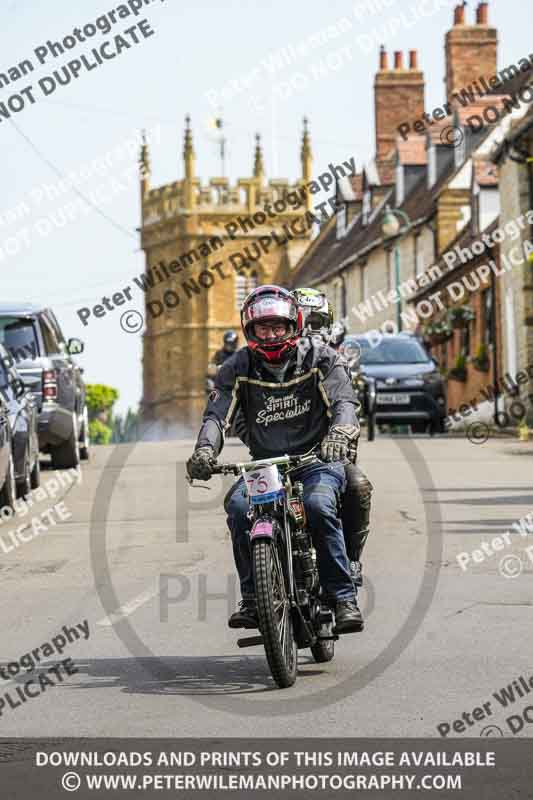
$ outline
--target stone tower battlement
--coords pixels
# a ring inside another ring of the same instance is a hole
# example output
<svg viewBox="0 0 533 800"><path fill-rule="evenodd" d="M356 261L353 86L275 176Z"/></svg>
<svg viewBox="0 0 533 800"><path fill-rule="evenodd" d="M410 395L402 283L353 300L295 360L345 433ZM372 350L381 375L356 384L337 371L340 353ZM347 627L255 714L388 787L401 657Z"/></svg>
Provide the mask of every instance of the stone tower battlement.
<svg viewBox="0 0 533 800"><path fill-rule="evenodd" d="M146 325L143 341L143 415L145 419L174 423L197 424L205 404L205 377L208 364L221 344L221 335L226 329L240 329L239 310L245 295L255 286L264 283L289 284L290 271L309 244L311 229L302 229L283 237L266 253L254 245L274 230L281 230L312 207L310 191L299 192L311 181L312 157L308 127L305 119L300 153L301 178L295 181L282 178L266 178L260 136L256 135L252 175L233 182L225 177L213 177L203 183L197 175L190 118L186 117L183 151L184 178L159 187L150 187L151 168L147 143L144 139L140 154L141 246L145 253ZM249 217L264 219L264 224L236 226L230 237L231 221ZM244 247L250 258L248 268L235 267L235 256ZM290 201L298 193L297 202Z"/></svg>

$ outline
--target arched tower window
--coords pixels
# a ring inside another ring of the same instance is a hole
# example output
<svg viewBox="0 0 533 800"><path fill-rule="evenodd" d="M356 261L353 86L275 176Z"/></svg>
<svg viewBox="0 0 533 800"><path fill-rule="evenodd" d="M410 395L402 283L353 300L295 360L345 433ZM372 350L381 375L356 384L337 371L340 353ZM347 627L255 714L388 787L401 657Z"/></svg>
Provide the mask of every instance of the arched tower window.
<svg viewBox="0 0 533 800"><path fill-rule="evenodd" d="M243 272L235 275L235 298L236 310L240 311L245 298L247 294L247 279Z"/></svg>
<svg viewBox="0 0 533 800"><path fill-rule="evenodd" d="M258 278L256 272L251 272L248 276L243 273L237 274L235 278L235 296L236 310L240 311L243 303L248 294L258 286Z"/></svg>

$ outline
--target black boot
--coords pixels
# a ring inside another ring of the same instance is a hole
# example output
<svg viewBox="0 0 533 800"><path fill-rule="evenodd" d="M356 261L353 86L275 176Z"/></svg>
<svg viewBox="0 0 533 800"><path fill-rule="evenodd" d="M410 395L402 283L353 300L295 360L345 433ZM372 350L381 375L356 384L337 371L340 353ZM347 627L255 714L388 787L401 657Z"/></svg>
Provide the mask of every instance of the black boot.
<svg viewBox="0 0 533 800"><path fill-rule="evenodd" d="M228 621L228 627L235 629L241 628L250 629L254 629L258 627L258 619L255 598L246 596L240 601L238 610L232 614Z"/></svg>
<svg viewBox="0 0 533 800"><path fill-rule="evenodd" d="M334 632L338 634L363 631L364 625L363 619L355 597L353 600L341 600L337 601L335 609L335 623Z"/></svg>

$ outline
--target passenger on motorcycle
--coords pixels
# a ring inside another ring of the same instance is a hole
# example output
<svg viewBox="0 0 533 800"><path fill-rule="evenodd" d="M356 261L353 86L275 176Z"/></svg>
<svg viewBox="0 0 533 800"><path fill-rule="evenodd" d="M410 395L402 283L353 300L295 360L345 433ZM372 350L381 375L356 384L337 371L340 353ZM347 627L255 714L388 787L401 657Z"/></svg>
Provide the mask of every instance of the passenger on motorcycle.
<svg viewBox="0 0 533 800"><path fill-rule="evenodd" d="M369 533L372 485L361 468L356 463L345 464L346 488L342 498L342 512L341 516L347 553L350 563L350 570L355 584L360 587L363 581L361 555ZM304 332L310 336L320 335L328 342L332 341L336 349L344 341L346 330L344 323L335 323L332 308L325 294L313 288L299 288L294 291L294 295L302 311L304 319Z"/></svg>
<svg viewBox="0 0 533 800"><path fill-rule="evenodd" d="M222 348L216 351L214 357L214 362L215 366L219 367L230 357L236 352L238 345L238 334L231 330L229 330L224 333L223 340L223 344Z"/></svg>
<svg viewBox="0 0 533 800"><path fill-rule="evenodd" d="M186 465L190 478L209 479L216 459L224 444L224 436L237 409L241 408L246 430L246 440L253 459L304 454L316 447L322 462L299 468L292 477L303 483L306 515L316 551L319 574L325 600L335 611L337 633L363 630L363 622L356 598L356 588L352 580L338 511L339 501L346 484L344 465L356 457L359 426L357 416L358 404L342 359L325 344L312 340L303 356L298 347L302 332L302 314L292 293L277 286L266 285L257 288L246 298L241 311L242 328L247 344L220 368L205 413L194 452ZM225 508L232 537L234 558L240 579L242 599L239 610L230 617L229 626L233 628L252 628L258 625L252 568L246 488L241 478L226 496Z"/></svg>

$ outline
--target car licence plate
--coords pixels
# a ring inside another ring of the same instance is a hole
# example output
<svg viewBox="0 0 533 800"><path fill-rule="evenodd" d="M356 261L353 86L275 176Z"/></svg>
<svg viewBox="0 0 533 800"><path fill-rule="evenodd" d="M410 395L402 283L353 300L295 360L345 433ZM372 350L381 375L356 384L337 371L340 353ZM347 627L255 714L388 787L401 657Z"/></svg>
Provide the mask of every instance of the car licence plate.
<svg viewBox="0 0 533 800"><path fill-rule="evenodd" d="M395 393L387 394L379 393L378 391L376 400L379 405L390 405L410 404L410 395L408 394Z"/></svg>

